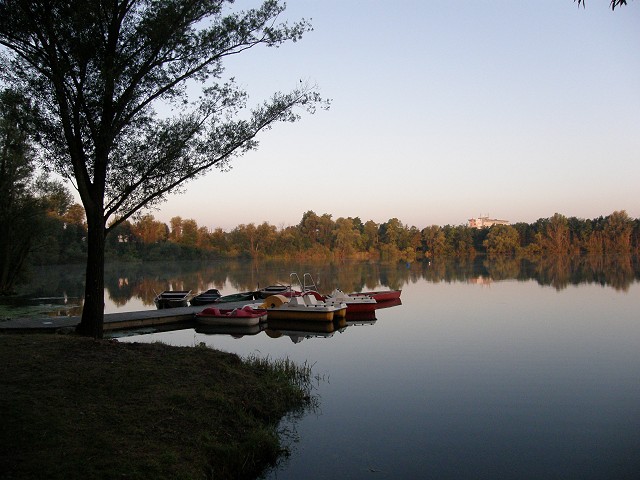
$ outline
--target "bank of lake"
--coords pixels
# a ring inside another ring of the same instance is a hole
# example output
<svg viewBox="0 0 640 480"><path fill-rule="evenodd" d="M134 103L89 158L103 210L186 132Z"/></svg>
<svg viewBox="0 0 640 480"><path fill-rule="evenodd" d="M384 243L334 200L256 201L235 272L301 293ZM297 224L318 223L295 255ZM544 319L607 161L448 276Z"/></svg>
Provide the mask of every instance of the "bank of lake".
<svg viewBox="0 0 640 480"><path fill-rule="evenodd" d="M243 358L202 346L174 347L158 343L145 344L83 338L71 335L1 334L0 339L0 391L0 409L3 419L0 437L0 469L4 479L86 479L120 478L137 479L253 478L288 455L276 428L283 416L300 414L313 405L310 369L285 360L272 362L255 357Z"/></svg>

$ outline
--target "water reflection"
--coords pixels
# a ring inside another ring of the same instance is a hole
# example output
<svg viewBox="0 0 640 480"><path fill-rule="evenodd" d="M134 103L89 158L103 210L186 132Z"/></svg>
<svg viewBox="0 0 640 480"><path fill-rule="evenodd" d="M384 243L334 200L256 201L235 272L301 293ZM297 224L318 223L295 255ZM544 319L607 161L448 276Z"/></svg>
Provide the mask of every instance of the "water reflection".
<svg viewBox="0 0 640 480"><path fill-rule="evenodd" d="M214 287L225 294L243 291L249 291L275 283L288 284L291 271L312 273L320 290L327 292L337 288L347 292L377 289L381 286L392 289L402 289L403 285L423 279L434 282L452 282L497 281L509 279L529 280L534 278L539 284L551 286L558 290L581 283L597 283L626 291L630 285L640 277L639 265L631 256L611 257L556 257L535 262L519 259L478 259L471 261L457 261L421 262L410 264L390 264L366 262L319 264L293 264L285 262L273 262L227 261L204 265L195 263L122 265L107 269L105 280L108 297L117 307L135 297L140 298L145 306L153 306L153 299L157 292L165 290L192 290L197 293Z"/></svg>
<svg viewBox="0 0 640 480"><path fill-rule="evenodd" d="M296 321L278 320L271 320L267 323L250 326L208 325L199 325L195 327L195 332L206 336L225 335L238 339L248 336L258 335L263 332L268 337L274 339L280 338L286 336L290 337L293 343L298 343L307 338L329 338L336 332L341 332L345 330L349 324L344 318L336 321L326 322L313 322L301 320Z"/></svg>
<svg viewBox="0 0 640 480"><path fill-rule="evenodd" d="M239 339L245 336L256 335L265 330L266 326L265 324L257 324L259 325L244 326L240 325L236 326L230 325L199 325L195 327L195 332L204 335L228 335L233 337Z"/></svg>
<svg viewBox="0 0 640 480"><path fill-rule="evenodd" d="M537 261L509 258L490 259L478 257L472 260L446 260L410 263L349 262L333 263L296 263L280 261L268 261L264 262L233 260L202 264L193 262L172 263L119 263L107 265L105 272L105 312L154 308L153 300L157 293L166 290L189 290L200 292L213 287L225 294L253 290L275 283L288 284L290 272L311 272L321 292L328 292L336 288L349 292L383 288L396 289L423 280L430 282L459 282L485 284L510 279L526 280L534 279L541 285L561 290L571 285L593 283L611 287L616 290L626 292L631 284L640 278L638 259L630 256L560 256ZM25 297L65 297L71 303L60 309L54 309L56 314L79 315L84 286L84 268L80 265L41 268L34 272L31 283L24 287Z"/></svg>
<svg viewBox="0 0 640 480"><path fill-rule="evenodd" d="M161 341L174 345L204 344L243 356L283 358L313 366L315 373L328 380L318 386L319 410L294 422L300 441L287 463L266 476L273 480L336 478L482 478L493 479L556 478L571 479L636 478L639 466L636 453L640 448L640 349L640 325L637 320L640 286L632 263L605 272L607 262L569 259L551 264L476 261L462 263L458 274L452 264L377 265L375 271L402 288L402 306L375 310L376 320L363 320L312 328L267 322L267 329L254 334L206 334L187 330L139 336L129 341ZM319 267L295 267L276 271L320 271L323 291L329 278ZM338 267L369 275L368 265ZM580 282L579 288L566 288Z"/></svg>
<svg viewBox="0 0 640 480"><path fill-rule="evenodd" d="M342 318L331 322L311 322L284 320L273 320L268 323L267 335L272 338L279 338L285 336L289 337L293 343L299 343L305 339L318 338L330 338L337 332L341 333L346 329L347 325L346 319Z"/></svg>
<svg viewBox="0 0 640 480"><path fill-rule="evenodd" d="M377 322L376 311L379 310L401 305L401 298L378 303L375 310L363 312L348 312L345 318L335 319L329 322L308 320L284 320L268 319L267 322L251 326L203 325L193 325L196 333L208 336L225 335L238 339L248 336L253 336L263 333L269 338L276 339L288 336L293 343L299 343L304 340L316 338L331 338L337 333L342 333L351 328L366 326L372 326ZM116 331L114 335L120 335Z"/></svg>

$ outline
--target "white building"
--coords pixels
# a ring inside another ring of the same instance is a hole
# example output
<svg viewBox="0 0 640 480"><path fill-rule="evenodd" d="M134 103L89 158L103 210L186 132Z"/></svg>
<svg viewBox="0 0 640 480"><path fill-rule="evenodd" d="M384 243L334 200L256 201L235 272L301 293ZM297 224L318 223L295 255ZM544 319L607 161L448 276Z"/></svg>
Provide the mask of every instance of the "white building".
<svg viewBox="0 0 640 480"><path fill-rule="evenodd" d="M474 228L488 228L494 225L509 225L509 221L507 220L496 219L492 219L487 216L480 216L480 217L469 219L468 222L469 227Z"/></svg>

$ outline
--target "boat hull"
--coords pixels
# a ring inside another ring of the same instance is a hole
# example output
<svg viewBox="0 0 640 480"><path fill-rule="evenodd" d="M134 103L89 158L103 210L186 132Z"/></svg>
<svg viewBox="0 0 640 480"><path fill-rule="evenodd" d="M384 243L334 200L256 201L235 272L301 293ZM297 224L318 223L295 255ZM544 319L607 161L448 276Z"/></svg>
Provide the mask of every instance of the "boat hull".
<svg viewBox="0 0 640 480"><path fill-rule="evenodd" d="M162 309L184 307L188 305L189 297L192 291L164 291L156 296L154 299L155 304L158 309Z"/></svg>
<svg viewBox="0 0 640 480"><path fill-rule="evenodd" d="M241 293L232 294L219 297L214 303L223 303L243 301L249 301L254 300L254 292L243 292Z"/></svg>
<svg viewBox="0 0 640 480"><path fill-rule="evenodd" d="M333 321L335 315L335 311L302 311L294 309L289 309L275 308L273 309L268 309L268 319L279 320L291 320L314 321L328 322Z"/></svg>
<svg viewBox="0 0 640 480"><path fill-rule="evenodd" d="M376 303L347 303L347 308L346 313L348 317L355 314L365 313L369 313L374 312L378 307L377 301Z"/></svg>
<svg viewBox="0 0 640 480"><path fill-rule="evenodd" d="M378 302L383 302L400 299L401 294L401 290L387 290L383 291L360 292L352 293L348 295L355 296L370 296Z"/></svg>
<svg viewBox="0 0 640 480"><path fill-rule="evenodd" d="M372 297L364 294L355 296L346 294L336 288L330 295L322 296L316 292L307 292L313 294L316 298L320 297L326 304L335 305L345 304L347 308L345 313L348 316L358 313L367 312L373 312L377 307L377 301Z"/></svg>
<svg viewBox="0 0 640 480"><path fill-rule="evenodd" d="M262 308L266 308L268 312L268 319L281 320L291 320L320 321L325 322L334 320L334 318L344 318L347 309L345 304L337 306L322 304L324 303L317 304L315 298L311 302L310 298L302 296L296 296L289 298L282 295L274 295L267 298L261 306Z"/></svg>
<svg viewBox="0 0 640 480"><path fill-rule="evenodd" d="M283 285L271 285L262 289L261 289L256 292L256 299L265 299L273 295L284 294L292 289L291 287Z"/></svg>
<svg viewBox="0 0 640 480"><path fill-rule="evenodd" d="M246 309L220 310L216 308L208 308L195 315L196 320L200 325L215 326L243 326L247 327L256 325L267 320L267 311L263 309Z"/></svg>
<svg viewBox="0 0 640 480"><path fill-rule="evenodd" d="M178 300L174 300L161 299L153 301L158 309L162 309L175 308L184 307L188 306L188 303L185 299L184 301Z"/></svg>
<svg viewBox="0 0 640 480"><path fill-rule="evenodd" d="M221 297L220 292L216 289L210 289L192 298L189 303L193 306L207 305L208 304L215 303L217 299Z"/></svg>

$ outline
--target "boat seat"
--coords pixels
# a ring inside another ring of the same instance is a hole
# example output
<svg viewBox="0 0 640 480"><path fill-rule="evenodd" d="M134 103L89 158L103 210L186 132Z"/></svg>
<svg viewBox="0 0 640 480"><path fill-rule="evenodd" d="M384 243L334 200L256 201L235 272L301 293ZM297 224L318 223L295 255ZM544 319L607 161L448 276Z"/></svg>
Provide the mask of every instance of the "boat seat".
<svg viewBox="0 0 640 480"><path fill-rule="evenodd" d="M308 295L304 295L304 301L306 305L311 306L316 305L318 304L316 299L314 295L310 294L306 294Z"/></svg>
<svg viewBox="0 0 640 480"><path fill-rule="evenodd" d="M289 301L290 306L305 305L305 301L302 298L302 297L295 295L297 296L292 296Z"/></svg>

